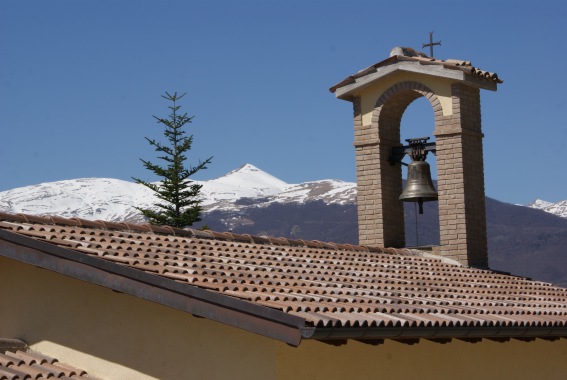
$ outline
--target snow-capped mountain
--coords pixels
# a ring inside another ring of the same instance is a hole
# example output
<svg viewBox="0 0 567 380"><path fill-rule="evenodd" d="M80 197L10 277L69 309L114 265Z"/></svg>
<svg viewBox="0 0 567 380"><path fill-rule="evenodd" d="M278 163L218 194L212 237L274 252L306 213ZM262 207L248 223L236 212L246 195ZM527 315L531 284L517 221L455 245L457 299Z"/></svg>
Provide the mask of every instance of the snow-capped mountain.
<svg viewBox="0 0 567 380"><path fill-rule="evenodd" d="M328 204L341 203L354 203L356 195L356 184L337 180L325 180L308 182L300 184L288 184L250 164L246 164L230 172L224 176L216 179L200 182L203 186L202 191L204 211L223 210L227 211L240 209L254 203L260 207L275 203L303 203L315 200L321 200ZM249 198L250 202L242 201Z"/></svg>
<svg viewBox="0 0 567 380"><path fill-rule="evenodd" d="M0 211L15 213L21 213L37 215L55 215L68 218L77 217L92 220L99 220L116 221L120 220L133 221L137 220L139 213L132 205L143 207L149 206L153 197L152 191L143 186L122 180L101 178L85 178L81 179L68 180L53 182L13 189L8 191L0 192Z"/></svg>
<svg viewBox="0 0 567 380"><path fill-rule="evenodd" d="M153 192L144 186L132 182L105 178L84 178L46 183L0 192L0 211L12 213L23 213L37 215L54 215L70 218L76 217L93 220L143 222L141 214L131 206L146 208L157 202ZM266 207L275 203L285 204L290 203L300 204L312 201L321 201L327 204L347 205L356 203L356 184L337 180L326 180L312 181L299 184L289 184L273 176L250 164L246 164L221 177L206 181L196 181L203 185L202 193L204 211L237 211L250 207ZM526 206L567 218L567 200L556 203L547 202L539 199Z"/></svg>
<svg viewBox="0 0 567 380"><path fill-rule="evenodd" d="M12 213L23 213L37 215L55 215L68 218L76 217L92 220L143 222L141 215L132 205L145 208L156 202L153 192L144 186L131 182L114 179L100 178L84 178L46 183L0 192L0 211ZM246 164L217 179L197 182L203 185L202 192L204 211L220 210L235 211L249 206L251 202L238 201L245 199L254 199L257 208L273 203L303 203L314 200L320 200L330 204L339 204L354 203L356 195L356 184L333 180L314 181L296 185L287 183L265 172L250 164Z"/></svg>
<svg viewBox="0 0 567 380"><path fill-rule="evenodd" d="M548 202L543 200L538 199L528 205L527 207L535 208L536 209L540 209L549 213L565 218L567 218L567 200L565 200L555 203Z"/></svg>
<svg viewBox="0 0 567 380"><path fill-rule="evenodd" d="M253 198L271 196L277 195L290 186L290 185L250 164L246 164L234 170L219 178L207 181L197 182L203 185L201 192L203 199L203 206L205 210L210 211L221 208L231 208L235 200L242 198Z"/></svg>

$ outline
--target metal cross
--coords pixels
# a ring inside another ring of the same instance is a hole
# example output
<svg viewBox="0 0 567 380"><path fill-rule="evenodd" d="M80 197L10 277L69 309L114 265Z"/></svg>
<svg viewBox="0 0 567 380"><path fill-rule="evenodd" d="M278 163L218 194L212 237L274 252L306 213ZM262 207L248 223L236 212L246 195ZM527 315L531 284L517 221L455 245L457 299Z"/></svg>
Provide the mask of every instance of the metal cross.
<svg viewBox="0 0 567 380"><path fill-rule="evenodd" d="M423 44L422 48L424 48L428 46L430 47L430 57L433 58L433 46L437 45L440 46L441 46L441 41L435 42L433 42L433 36L432 38L433 32L429 32L429 34L430 40L428 44Z"/></svg>

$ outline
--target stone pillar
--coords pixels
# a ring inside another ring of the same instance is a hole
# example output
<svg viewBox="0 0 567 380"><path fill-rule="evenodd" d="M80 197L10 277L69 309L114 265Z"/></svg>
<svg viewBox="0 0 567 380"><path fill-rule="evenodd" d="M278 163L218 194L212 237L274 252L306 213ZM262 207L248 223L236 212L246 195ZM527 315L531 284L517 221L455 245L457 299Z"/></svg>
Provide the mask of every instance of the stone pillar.
<svg viewBox="0 0 567 380"><path fill-rule="evenodd" d="M399 126L390 130L396 135L379 138L377 125L362 125L362 119L360 113L360 98L355 98L353 102L354 116L356 167L358 194L358 210L359 244L387 247L404 247L405 241L403 204L398 200L402 188L401 165L390 165L389 158L393 146L399 146Z"/></svg>
<svg viewBox="0 0 567 380"><path fill-rule="evenodd" d="M451 88L453 115L440 117L436 123L435 135L436 139L439 203L440 246L434 247L434 253L455 259L467 265L484 268L488 266L488 256L486 232L486 220L482 140L480 102L480 92L478 88L455 83Z"/></svg>

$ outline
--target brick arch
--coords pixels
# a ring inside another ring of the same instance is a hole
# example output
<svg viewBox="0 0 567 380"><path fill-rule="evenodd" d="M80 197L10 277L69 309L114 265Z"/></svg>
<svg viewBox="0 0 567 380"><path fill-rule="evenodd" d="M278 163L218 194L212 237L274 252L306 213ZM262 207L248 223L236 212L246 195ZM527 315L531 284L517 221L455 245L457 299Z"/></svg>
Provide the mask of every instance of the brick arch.
<svg viewBox="0 0 567 380"><path fill-rule="evenodd" d="M372 117L372 125L378 127L378 141L388 141L392 143L396 143L400 141L400 125L403 114L407 108L413 101L422 96L426 98L433 108L435 119L435 126L439 125L442 112L441 104L436 94L426 86L418 82L408 81L404 81L394 85L384 92L376 102Z"/></svg>
<svg viewBox="0 0 567 380"><path fill-rule="evenodd" d="M416 99L423 96L429 101L434 111L434 131L436 150L435 161L437 166L440 245L433 247L434 253L457 260L467 265L486 268L488 264L484 183L480 97L480 89L476 83L450 83L451 111L443 116L440 97L429 88L416 80L407 78L406 82L402 80L390 87L377 99L372 100L374 106L370 122L365 126L361 107L374 92L368 91L353 99L357 185L359 244L392 247L405 247L404 210L399 198L402 188L402 165L391 165L390 160L392 148L401 145L400 136L401 119L407 107ZM450 84L446 79L439 77L441 83ZM375 89L381 84L377 80L374 84Z"/></svg>
<svg viewBox="0 0 567 380"><path fill-rule="evenodd" d="M359 146L357 150L357 174L359 213L359 240L368 243L396 247L405 247L404 209L403 203L399 201L399 196L402 191L402 170L401 165L390 165L389 159L393 147L400 145L400 128L402 116L408 106L415 100L423 96L429 101L433 108L435 117L435 125L438 126L442 113L441 104L436 94L427 87L420 83L412 81L404 81L396 84L387 89L375 103L370 126L366 129L365 133L375 136L374 145Z"/></svg>

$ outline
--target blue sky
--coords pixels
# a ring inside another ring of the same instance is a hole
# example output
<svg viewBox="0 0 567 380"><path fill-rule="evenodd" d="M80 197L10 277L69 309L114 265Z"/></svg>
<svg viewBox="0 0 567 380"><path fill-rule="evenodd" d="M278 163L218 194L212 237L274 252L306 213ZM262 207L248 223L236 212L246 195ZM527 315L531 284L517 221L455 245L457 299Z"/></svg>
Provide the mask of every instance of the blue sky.
<svg viewBox="0 0 567 380"><path fill-rule="evenodd" d="M43 182L86 177L157 180L143 168L138 158L152 159L156 156L143 137L161 137L161 130L151 115L167 116L167 102L159 96L166 91L188 92L181 109L196 117L189 130L195 139L189 163L214 155L213 164L194 179L213 179L248 162L289 183L330 178L355 182L352 115L351 103L337 100L327 89L354 72L387 58L393 46L408 46L420 49L431 30L442 43L434 55L441 59L455 58L471 60L474 66L497 73L504 81L497 92L482 91L486 195L510 203L527 203L538 197L552 202L567 199L567 179L563 154L567 149L567 97L563 89L567 88L567 4L563 1L478 1L474 2L434 1L237 1L57 0L49 1L3 0L0 4L0 101L2 140L0 152L0 191ZM410 105L401 123L406 137L432 135L433 113L422 98Z"/></svg>

